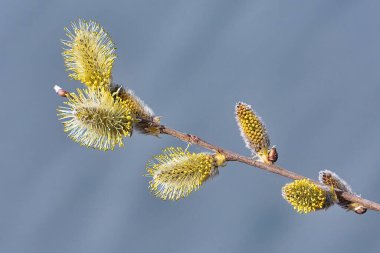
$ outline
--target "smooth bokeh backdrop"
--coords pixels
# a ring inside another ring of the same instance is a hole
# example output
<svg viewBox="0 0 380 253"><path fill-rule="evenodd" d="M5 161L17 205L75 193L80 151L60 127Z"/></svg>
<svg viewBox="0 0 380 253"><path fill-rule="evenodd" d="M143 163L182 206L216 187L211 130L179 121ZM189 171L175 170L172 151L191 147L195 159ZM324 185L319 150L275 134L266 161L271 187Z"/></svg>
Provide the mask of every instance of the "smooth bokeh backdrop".
<svg viewBox="0 0 380 253"><path fill-rule="evenodd" d="M101 23L111 35L117 47L118 58L113 71L114 81L132 89L162 118L162 122L173 128L195 134L213 143L246 155L250 154L240 137L234 118L234 106L239 100L251 104L265 121L273 144L278 146L280 165L316 180L319 170L332 169L352 184L353 189L367 198L380 201L379 143L380 107L380 1L335 0L317 1L264 0L256 1L184 1L172 0L148 1L0 0L0 106L1 110L0 177L0 252L13 253L86 253L153 252L157 253L228 252L380 252L380 214L370 211L361 216L346 212L338 207L307 215L296 214L281 196L281 187L290 180L242 164L232 163L220 170L220 174L186 199L176 202L165 202L155 198L148 190L148 178L144 178L146 161L166 146L187 146L169 135L158 138L136 134L125 142L125 147L111 152L102 152L81 147L67 137L56 115L56 109L65 100L55 95L52 88L55 83L71 91L83 86L78 82L69 80L61 55L65 33L63 28L79 18L92 19ZM197 152L204 150L193 145L189 150Z"/></svg>

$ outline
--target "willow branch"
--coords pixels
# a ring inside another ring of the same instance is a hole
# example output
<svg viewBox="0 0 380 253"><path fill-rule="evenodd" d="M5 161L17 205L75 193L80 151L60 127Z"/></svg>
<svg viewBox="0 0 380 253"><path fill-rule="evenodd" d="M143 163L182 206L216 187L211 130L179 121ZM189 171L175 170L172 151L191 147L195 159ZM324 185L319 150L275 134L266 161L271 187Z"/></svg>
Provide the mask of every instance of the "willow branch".
<svg viewBox="0 0 380 253"><path fill-rule="evenodd" d="M160 134L164 134L172 136L181 140L188 143L194 144L215 152L222 154L226 157L226 161L234 161L239 162L264 170L290 179L297 180L302 179L306 177L276 165L266 164L248 157L244 156L215 145L209 143L195 135L183 133L174 129L172 129L164 125L159 124L153 121L150 121L145 119L139 118L140 122L144 123L148 126L158 129ZM380 204L357 196L349 193L350 192L344 192L338 189L334 189L336 194L346 200L353 202L358 203L372 210L376 211L380 211ZM60 87L56 85L54 89L59 96L64 97L68 97L70 93ZM322 185L315 180L309 179L319 185Z"/></svg>
<svg viewBox="0 0 380 253"><path fill-rule="evenodd" d="M297 180L302 179L306 177L291 171L283 168L276 165L269 165L242 155L236 153L215 145L209 143L195 135L187 134L170 128L166 126L150 122L154 126L159 128L161 134L166 134L174 137L186 142L200 146L209 150L223 154L226 158L227 161L234 161L239 162L261 169L290 179ZM339 189L335 189L336 194L349 201L358 203L372 210L376 211L380 211L380 204L357 196L340 190ZM322 185L318 182L311 180L319 185Z"/></svg>

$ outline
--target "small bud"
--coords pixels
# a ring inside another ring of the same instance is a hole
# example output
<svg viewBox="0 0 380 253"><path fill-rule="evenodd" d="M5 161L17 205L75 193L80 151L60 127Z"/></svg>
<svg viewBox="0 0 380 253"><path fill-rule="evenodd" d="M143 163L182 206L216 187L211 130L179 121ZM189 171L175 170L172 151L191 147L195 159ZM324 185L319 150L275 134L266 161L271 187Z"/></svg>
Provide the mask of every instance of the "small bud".
<svg viewBox="0 0 380 253"><path fill-rule="evenodd" d="M272 163L274 163L278 160L278 156L277 149L274 147L272 147L269 152L268 156L268 160Z"/></svg>
<svg viewBox="0 0 380 253"><path fill-rule="evenodd" d="M319 181L323 184L340 190L344 192L347 192L354 195L358 196L357 194L352 191L351 187L346 181L342 179L335 173L329 170L324 170L319 172ZM368 209L360 204L349 201L345 199L339 194L336 195L337 203L338 205L344 209L348 211L353 211L358 214L364 214L367 210Z"/></svg>
<svg viewBox="0 0 380 253"><path fill-rule="evenodd" d="M62 97L66 97L69 93L68 92L57 85L56 85L53 87L55 91L58 95Z"/></svg>
<svg viewBox="0 0 380 253"><path fill-rule="evenodd" d="M67 70L71 72L69 75L72 79L78 80L90 88L108 88L111 83L113 62L116 58L115 47L110 37L103 27L97 23L92 21L79 20L78 23L72 23L72 32L67 28L65 28L68 40L62 40L62 43L67 47L62 53Z"/></svg>
<svg viewBox="0 0 380 253"><path fill-rule="evenodd" d="M270 139L263 122L255 113L251 108L251 106L242 102L238 102L235 109L236 119L237 123L240 129L241 135L247 147L255 154L260 158L260 160L268 164L272 164L275 160L271 161L268 158L268 154L270 143ZM276 158L274 157L275 153L272 153L272 159ZM275 150L271 152L276 152Z"/></svg>
<svg viewBox="0 0 380 253"><path fill-rule="evenodd" d="M218 167L225 165L225 158L223 154L195 153L191 153L178 147L177 148L171 147L163 150L162 154L154 156L156 162L150 161L147 165L148 176L152 177L152 179L149 183L149 187L156 197L158 197L164 200L177 200L186 197L194 191L198 190L201 185L208 179L218 174Z"/></svg>
<svg viewBox="0 0 380 253"><path fill-rule="evenodd" d="M350 206L350 210L352 210L356 213L358 214L362 214L366 213L367 209L367 208L357 203L352 203Z"/></svg>
<svg viewBox="0 0 380 253"><path fill-rule="evenodd" d="M69 137L80 144L89 147L95 148L101 150L112 150L116 145L123 146L123 138L132 135L132 126L134 119L125 103L119 99L114 99L109 91L102 89L96 90L88 89L82 90L78 89L76 94L71 92L65 107L58 107L59 116L61 120L65 120L63 123L65 132L68 132Z"/></svg>
<svg viewBox="0 0 380 253"><path fill-rule="evenodd" d="M308 179L302 179L300 180L296 180L291 183L285 185L282 189L282 194L283 198L289 202L294 208L297 212L302 213L308 213L313 212L317 210L326 209L334 204L333 197L331 192L327 189L323 189Z"/></svg>

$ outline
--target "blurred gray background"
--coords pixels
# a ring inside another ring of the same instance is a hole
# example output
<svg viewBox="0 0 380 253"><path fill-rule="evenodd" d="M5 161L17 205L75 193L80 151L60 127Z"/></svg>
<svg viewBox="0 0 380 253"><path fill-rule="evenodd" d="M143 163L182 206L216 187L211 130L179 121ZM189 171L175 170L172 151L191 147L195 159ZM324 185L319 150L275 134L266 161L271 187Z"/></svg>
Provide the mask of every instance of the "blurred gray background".
<svg viewBox="0 0 380 253"><path fill-rule="evenodd" d="M144 177L146 161L165 147L184 144L169 136L158 138L136 134L125 142L125 148L104 152L83 148L68 138L56 116L56 108L64 101L51 89L54 83L72 91L83 85L68 79L61 55L62 47L60 40L65 38L64 27L80 18L97 20L111 35L118 49L113 75L115 81L132 89L171 127L201 136L210 142L249 156L240 136L234 118L234 105L239 100L252 105L265 121L273 143L279 147L279 165L315 179L320 169L331 169L350 182L354 190L371 200L380 201L379 141L380 108L380 1L269 1L180 1L176 0L144 1L40 1L1 0L0 21L1 142L0 177L0 252L8 253L145 252L347 252L380 252L380 214L370 211L361 216L336 208L307 215L299 215L281 198L281 187L290 180L241 164L231 163L220 171L220 175L186 199L176 202L165 202L153 197L147 188L149 179ZM204 150L194 146L190 149L197 152Z"/></svg>

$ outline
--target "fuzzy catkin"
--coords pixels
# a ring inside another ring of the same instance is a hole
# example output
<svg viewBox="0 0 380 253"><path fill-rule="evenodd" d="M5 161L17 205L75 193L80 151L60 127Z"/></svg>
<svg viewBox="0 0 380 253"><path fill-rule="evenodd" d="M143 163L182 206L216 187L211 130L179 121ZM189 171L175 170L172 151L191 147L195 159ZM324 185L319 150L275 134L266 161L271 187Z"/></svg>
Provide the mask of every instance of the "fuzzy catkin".
<svg viewBox="0 0 380 253"><path fill-rule="evenodd" d="M109 88L112 77L112 69L114 61L116 58L115 47L110 37L103 27L93 21L78 20L78 23L72 23L72 30L65 28L68 40L62 40L62 42L66 47L62 54L68 71L70 72L69 76L75 80L78 80L90 88Z"/></svg>
<svg viewBox="0 0 380 253"><path fill-rule="evenodd" d="M162 154L154 156L156 161L152 161L147 164L147 168L148 176L153 177L149 184L149 188L153 192L155 196L165 200L177 200L186 197L194 191L198 190L201 185L208 179L218 174L218 167L224 165L225 157L220 154L196 153L191 153L181 148L171 147L164 149Z"/></svg>
<svg viewBox="0 0 380 253"><path fill-rule="evenodd" d="M251 150L253 154L257 154L262 161L266 163L271 164L272 162L268 160L268 154L270 143L270 139L263 122L255 113L252 109L250 105L240 102L236 104L235 110L236 120L240 130L241 135L247 147Z"/></svg>
<svg viewBox="0 0 380 253"><path fill-rule="evenodd" d="M134 120L127 106L119 99L115 99L108 90L100 89L88 89L82 90L78 89L76 94L71 92L68 97L68 101L64 103L67 105L58 108L58 115L63 122L65 132L68 132L69 137L79 144L101 150L112 150L116 145L123 146L123 138L132 135L133 124Z"/></svg>
<svg viewBox="0 0 380 253"><path fill-rule="evenodd" d="M121 99L127 106L130 110L132 115L137 119L134 125L134 128L141 133L149 135L153 135L158 136L160 132L159 126L155 125L160 122L160 117L154 115L154 113L152 109L144 103L144 101L137 96L132 90L124 88L119 85L113 84L111 87L111 91L114 92L115 96Z"/></svg>
<svg viewBox="0 0 380 253"><path fill-rule="evenodd" d="M341 178L335 173L329 170L324 170L319 172L319 181L323 184L343 191L358 196L357 194L352 191L351 187L346 181ZM367 208L360 204L346 200L339 194L336 195L337 204L344 209L348 211L353 211L358 214L364 214L367 210Z"/></svg>
<svg viewBox="0 0 380 253"><path fill-rule="evenodd" d="M282 189L282 194L283 198L289 202L297 212L302 213L308 213L316 211L316 210L325 209L333 205L333 202L329 191L321 188L309 180L307 179L303 179L299 180L296 180L291 183L285 185Z"/></svg>

